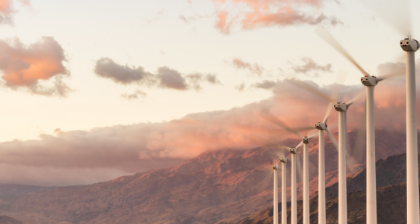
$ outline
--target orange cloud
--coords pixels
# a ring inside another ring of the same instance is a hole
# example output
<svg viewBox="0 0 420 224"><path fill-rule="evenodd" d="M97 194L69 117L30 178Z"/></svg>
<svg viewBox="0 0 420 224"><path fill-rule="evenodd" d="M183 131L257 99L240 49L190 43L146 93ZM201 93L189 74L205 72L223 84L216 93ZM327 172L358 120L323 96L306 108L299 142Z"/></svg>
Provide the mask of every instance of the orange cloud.
<svg viewBox="0 0 420 224"><path fill-rule="evenodd" d="M233 26L238 24L241 28L246 30L270 26L284 26L305 24L314 25L322 22L326 22L332 25L338 24L339 22L336 18L326 16L321 13L311 13L300 11L301 8L311 8L315 11L319 10L323 5L323 0L302 0L298 1L276 0L268 0L264 1L256 0L213 0L218 8L216 28L225 34L229 34Z"/></svg>
<svg viewBox="0 0 420 224"><path fill-rule="evenodd" d="M249 63L242 60L238 58L234 58L232 61L232 65L238 69L246 69L252 72L252 73L260 76L263 73L264 69L263 67L256 63L255 63L252 65Z"/></svg>
<svg viewBox="0 0 420 224"><path fill-rule="evenodd" d="M54 94L64 96L69 90L68 86L62 82L62 77L68 75L68 72L66 68L63 64L66 60L64 53L64 51L58 42L51 37L43 37L41 40L31 45L27 46L20 42L17 38L10 42L4 41L0 41L0 69L3 73L2 79L5 81L5 85L13 89L26 88L33 94L54 95ZM54 77L55 79L51 87L46 86L40 83L51 79Z"/></svg>
<svg viewBox="0 0 420 224"><path fill-rule="evenodd" d="M16 0L0 0L0 24L12 24L12 15L16 12L14 8L14 2L16 2ZM26 6L30 7L30 1L28 0L17 0L17 1Z"/></svg>

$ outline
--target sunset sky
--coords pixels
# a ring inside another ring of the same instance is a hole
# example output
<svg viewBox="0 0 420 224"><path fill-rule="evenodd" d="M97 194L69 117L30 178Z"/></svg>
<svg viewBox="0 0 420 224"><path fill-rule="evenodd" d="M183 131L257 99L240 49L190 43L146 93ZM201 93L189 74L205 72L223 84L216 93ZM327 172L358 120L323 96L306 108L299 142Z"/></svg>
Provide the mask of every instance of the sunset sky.
<svg viewBox="0 0 420 224"><path fill-rule="evenodd" d="M322 118L328 102L293 87L285 80L292 78L311 81L324 91L329 92L337 74L346 74L347 79L339 82L345 85L343 98L348 99L362 89L360 82L360 72L314 33L320 25L332 33L371 75L395 72L404 73L404 63L398 63L402 53L399 42L404 36L361 1L321 0L153 0L59 0L0 0L0 69L2 73L0 93L1 110L0 123L0 168L8 172L0 174L0 183L16 183L46 185L88 184L138 172L175 165L208 149L229 148L251 148L281 136L276 127L260 118L259 113L261 108L269 109L292 125L311 125ZM404 131L404 79L398 78L377 89L378 109L385 111L382 118L390 120L396 129ZM410 13L401 13L398 8L385 7L396 21ZM411 13L420 8L420 1L411 1ZM360 116L362 108L361 103L353 109L355 117ZM420 39L418 30L413 25L412 36ZM420 21L420 15L413 15L412 21Z"/></svg>

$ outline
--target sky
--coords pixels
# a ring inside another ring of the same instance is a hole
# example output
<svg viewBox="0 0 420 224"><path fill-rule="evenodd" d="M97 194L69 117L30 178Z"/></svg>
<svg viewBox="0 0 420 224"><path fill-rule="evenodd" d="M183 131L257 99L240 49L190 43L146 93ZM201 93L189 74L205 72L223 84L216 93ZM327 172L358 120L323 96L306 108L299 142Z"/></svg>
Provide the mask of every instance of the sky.
<svg viewBox="0 0 420 224"><path fill-rule="evenodd" d="M0 183L13 183L43 185L89 184L139 172L176 165L207 150L226 148L249 149L285 136L283 132L262 118L260 114L262 110L269 110L290 125L305 125L319 121L325 112L328 103L293 86L291 79L302 80L329 94L338 74L338 82L343 85L341 98L346 100L363 90L359 71L318 36L315 32L320 26L329 31L371 75L394 73L404 74L403 52L399 46L399 40L405 37L393 24L404 29L401 21L409 15L400 1L382 1L394 4L370 10L376 1L302 0L287 1L281 0L119 0L60 0L0 0L0 101L3 105L0 118L0 167L11 172L0 174ZM404 78L396 78L377 87L377 111L384 112L376 118L388 119L397 130L404 131ZM354 106L354 125L362 113L362 102ZM414 12L420 7L420 2L411 1L409 9ZM415 38L419 30L412 28L411 35ZM413 13L412 22L420 19ZM376 128L386 128L378 124Z"/></svg>

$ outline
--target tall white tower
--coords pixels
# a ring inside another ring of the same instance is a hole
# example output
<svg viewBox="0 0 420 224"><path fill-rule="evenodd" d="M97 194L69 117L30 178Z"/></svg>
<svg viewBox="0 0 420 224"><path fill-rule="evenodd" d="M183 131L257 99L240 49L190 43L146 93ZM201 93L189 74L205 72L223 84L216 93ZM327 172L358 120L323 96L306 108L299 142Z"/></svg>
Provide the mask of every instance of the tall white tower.
<svg viewBox="0 0 420 224"><path fill-rule="evenodd" d="M374 76L369 76L363 77L361 79L362 84L366 86L366 151L366 224L377 224L377 212L376 179L376 173L375 140L374 108L374 88L378 82L377 78Z"/></svg>
<svg viewBox="0 0 420 224"><path fill-rule="evenodd" d="M273 165L274 180L273 197L273 224L278 224L278 165L276 164Z"/></svg>
<svg viewBox="0 0 420 224"><path fill-rule="evenodd" d="M335 110L338 111L339 119L339 134L338 151L339 149L338 155L339 159L338 170L339 175L338 184L339 188L338 197L338 224L347 224L347 195L346 172L346 137L347 133L346 122L346 112L348 108L348 104L338 102L338 103L334 105Z"/></svg>
<svg viewBox="0 0 420 224"><path fill-rule="evenodd" d="M288 160L288 158L287 157L283 157L279 159L282 164L282 203L282 207L281 211L282 213L281 220L281 224L287 224L287 184L286 179L287 181L286 175L287 171L286 168L286 164Z"/></svg>
<svg viewBox="0 0 420 224"><path fill-rule="evenodd" d="M406 163L407 169L407 186L407 224L419 224L419 195L418 172L417 124L416 105L416 91L415 68L415 52L419 49L420 45L416 39L406 38L400 41L400 45L403 50L406 51L407 56L406 63L406 148L406 155L407 159Z"/></svg>

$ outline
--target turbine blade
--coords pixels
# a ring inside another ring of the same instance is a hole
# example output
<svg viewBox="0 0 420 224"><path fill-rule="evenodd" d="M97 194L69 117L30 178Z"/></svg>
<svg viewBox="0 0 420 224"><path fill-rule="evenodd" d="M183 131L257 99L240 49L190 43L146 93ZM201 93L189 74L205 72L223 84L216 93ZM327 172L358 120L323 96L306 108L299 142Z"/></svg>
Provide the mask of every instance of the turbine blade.
<svg viewBox="0 0 420 224"><path fill-rule="evenodd" d="M323 40L329 44L334 48L352 63L363 75L364 76L369 76L369 75L353 58L341 45L335 38L324 29L320 27L316 29L316 32Z"/></svg>
<svg viewBox="0 0 420 224"><path fill-rule="evenodd" d="M302 146L303 144L302 140L295 148L296 150Z"/></svg>
<svg viewBox="0 0 420 224"><path fill-rule="evenodd" d="M355 102L363 96L365 95L365 91L363 90L361 91L357 94L356 95L356 96L349 100L346 104L349 106Z"/></svg>
<svg viewBox="0 0 420 224"><path fill-rule="evenodd" d="M336 79L333 87L331 93L331 97L329 98L336 99L337 99L339 93L342 87L343 86L337 83L340 81L344 81L346 80L346 76L348 76L344 73L338 73L336 77Z"/></svg>
<svg viewBox="0 0 420 224"><path fill-rule="evenodd" d="M298 136L299 138L303 138L303 136L293 129L291 128L281 121L268 111L266 110L262 110L261 113L264 118L269 121L283 128L287 131Z"/></svg>
<svg viewBox="0 0 420 224"><path fill-rule="evenodd" d="M356 162L361 163L366 155L366 105L366 101L363 108L362 118L361 116L359 127L358 127L356 136L354 140L355 141L346 141L349 142L354 142L354 144L352 150L352 157L355 161Z"/></svg>
<svg viewBox="0 0 420 224"><path fill-rule="evenodd" d="M295 131L300 131L311 130L316 129L315 126L308 126L304 127L294 128Z"/></svg>
<svg viewBox="0 0 420 224"><path fill-rule="evenodd" d="M311 139L318 136L319 134L319 132L317 132L313 134L309 136L308 135L308 139Z"/></svg>
<svg viewBox="0 0 420 224"><path fill-rule="evenodd" d="M330 115L333 108L333 104L331 103L329 103L328 106L326 114L323 120L323 123L326 123Z"/></svg>
<svg viewBox="0 0 420 224"><path fill-rule="evenodd" d="M331 140L336 149L338 150L338 144L336 139L327 127L326 131L330 140Z"/></svg>
<svg viewBox="0 0 420 224"><path fill-rule="evenodd" d="M365 0L361 1L368 6L368 8L375 12L377 14L390 25L400 32L404 36L411 35L411 16L409 4L409 1L407 0L389 1Z"/></svg>
<svg viewBox="0 0 420 224"><path fill-rule="evenodd" d="M285 149L289 151L290 149L290 148L284 145L278 145L279 148Z"/></svg>
<svg viewBox="0 0 420 224"><path fill-rule="evenodd" d="M302 81L294 81L296 82L292 82L292 84L298 87L316 95L327 100L328 101L335 104L336 102L335 100L331 98L327 95L321 91L314 87Z"/></svg>
<svg viewBox="0 0 420 224"><path fill-rule="evenodd" d="M380 77L377 78L378 83L379 82L385 80L389 78L400 76L402 76L406 74L404 73L389 73L391 74L384 75Z"/></svg>

